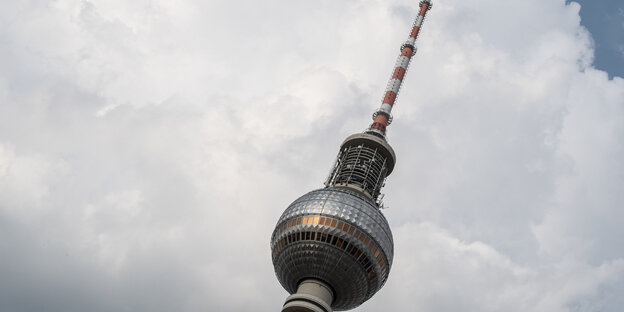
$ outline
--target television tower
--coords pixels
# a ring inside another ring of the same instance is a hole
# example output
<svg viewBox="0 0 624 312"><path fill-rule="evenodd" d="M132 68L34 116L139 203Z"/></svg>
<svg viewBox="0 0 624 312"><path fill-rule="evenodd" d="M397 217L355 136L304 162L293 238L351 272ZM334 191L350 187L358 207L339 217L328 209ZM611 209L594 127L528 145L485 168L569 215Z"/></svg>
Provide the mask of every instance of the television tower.
<svg viewBox="0 0 624 312"><path fill-rule="evenodd" d="M391 112L412 56L416 53L415 43L427 11L433 6L431 0L421 0L420 9L408 39L401 47L401 52L385 92L381 107L373 115L373 122L366 131L349 136L341 145L336 161L322 189L313 190L297 199L283 212L272 234L271 241L272 260L278 280L290 294L282 308L282 312L331 312L335 310L347 310L357 307L374 295L387 281L393 258L393 238L387 221L380 210L382 206L380 191L384 185L386 177L393 171L396 159L395 153L386 140L386 129L392 120Z"/></svg>

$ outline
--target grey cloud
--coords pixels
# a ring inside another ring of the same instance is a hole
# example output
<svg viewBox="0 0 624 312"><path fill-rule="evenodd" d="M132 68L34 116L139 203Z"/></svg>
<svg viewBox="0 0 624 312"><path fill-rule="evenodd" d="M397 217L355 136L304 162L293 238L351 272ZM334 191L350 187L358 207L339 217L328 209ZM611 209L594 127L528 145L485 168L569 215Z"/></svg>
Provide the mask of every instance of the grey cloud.
<svg viewBox="0 0 624 312"><path fill-rule="evenodd" d="M399 46L415 14L417 2L401 1L240 2L210 1L185 3L101 1L16 2L14 12L0 12L0 138L0 304L1 311L172 311L276 311L286 295L273 276L267 241L278 217L290 202L308 190L321 186L343 137L364 129L381 96ZM622 221L622 105L624 82L592 68L591 36L579 26L578 5L554 1L495 2L437 1L424 26L418 52L400 96L388 138L398 154L397 169L388 180L385 213L396 233L396 259L386 288L356 311L388 310L549 311L619 310L623 286ZM488 5L497 10L474 10Z"/></svg>

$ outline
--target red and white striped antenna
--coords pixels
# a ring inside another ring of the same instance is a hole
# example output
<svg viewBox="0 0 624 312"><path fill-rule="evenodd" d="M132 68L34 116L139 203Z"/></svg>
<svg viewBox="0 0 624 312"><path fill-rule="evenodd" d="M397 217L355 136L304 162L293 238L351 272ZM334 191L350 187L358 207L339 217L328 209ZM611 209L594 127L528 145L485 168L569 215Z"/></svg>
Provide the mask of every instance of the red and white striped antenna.
<svg viewBox="0 0 624 312"><path fill-rule="evenodd" d="M371 132L385 137L386 128L392 121L392 116L391 112L394 105L403 80L407 71L411 58L416 52L415 42L417 38L427 11L433 6L431 0L423 0L419 2L420 11L414 22L412 30L408 39L401 47L401 52L398 58L392 75L388 83L381 107L373 114L373 122L370 126L367 132Z"/></svg>

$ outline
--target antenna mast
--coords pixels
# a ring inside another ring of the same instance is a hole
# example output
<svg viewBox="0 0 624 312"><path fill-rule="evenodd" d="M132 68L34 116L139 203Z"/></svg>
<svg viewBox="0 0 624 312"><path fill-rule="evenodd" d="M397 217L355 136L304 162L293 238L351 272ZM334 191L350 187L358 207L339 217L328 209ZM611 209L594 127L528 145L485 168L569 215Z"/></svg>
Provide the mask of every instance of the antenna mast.
<svg viewBox="0 0 624 312"><path fill-rule="evenodd" d="M422 0L419 5L420 11L414 22L412 30L408 39L401 47L401 52L398 58L392 75L388 83L381 107L373 114L373 122L370 126L367 132L373 133L385 137L386 128L392 121L392 116L391 112L402 84L404 78L406 73L412 56L416 54L416 48L415 43L427 12L432 6L431 0Z"/></svg>

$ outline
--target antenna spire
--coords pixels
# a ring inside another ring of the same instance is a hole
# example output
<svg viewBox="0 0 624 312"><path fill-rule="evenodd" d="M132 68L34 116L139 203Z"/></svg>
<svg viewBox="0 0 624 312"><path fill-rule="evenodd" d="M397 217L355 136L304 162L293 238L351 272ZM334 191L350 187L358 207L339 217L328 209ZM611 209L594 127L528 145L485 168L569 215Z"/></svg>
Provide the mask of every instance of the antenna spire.
<svg viewBox="0 0 624 312"><path fill-rule="evenodd" d="M398 58L392 75L387 85L386 91L380 108L373 113L373 122L367 131L368 132L385 137L386 131L386 127L392 123L392 116L391 112L409 65L411 58L416 52L415 42L417 38L427 11L432 7L432 0L423 0L419 2L420 11L414 22L410 35L406 42L401 47L401 52Z"/></svg>

